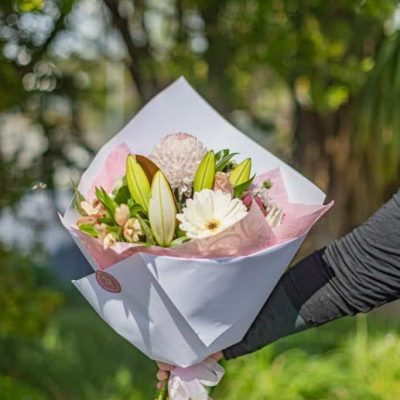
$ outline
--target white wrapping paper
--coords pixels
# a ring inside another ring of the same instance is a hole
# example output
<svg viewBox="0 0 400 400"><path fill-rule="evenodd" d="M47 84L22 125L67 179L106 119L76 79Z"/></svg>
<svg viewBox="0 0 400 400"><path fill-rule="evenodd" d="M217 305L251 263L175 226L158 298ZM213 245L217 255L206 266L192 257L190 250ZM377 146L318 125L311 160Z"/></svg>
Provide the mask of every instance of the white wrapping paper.
<svg viewBox="0 0 400 400"><path fill-rule="evenodd" d="M77 214L71 206L61 220L96 272L73 283L103 319L116 331L150 358L185 367L199 363L211 354L241 340L303 241L303 236L245 257L233 257L221 259L188 259L140 253L131 256L100 272L96 263L71 227L77 219ZM243 158L252 157L253 171L262 172L280 167L290 202L314 205L322 205L325 195L316 186L286 164L251 140L225 120L197 94L184 78L180 78L150 101L128 124L101 149L83 176L79 186L80 191L86 195L89 191L98 171L109 153L117 144L126 143L135 153L149 154L153 146L166 134L176 132L187 132L198 137L208 148L217 149L228 148L234 152L239 152Z"/></svg>

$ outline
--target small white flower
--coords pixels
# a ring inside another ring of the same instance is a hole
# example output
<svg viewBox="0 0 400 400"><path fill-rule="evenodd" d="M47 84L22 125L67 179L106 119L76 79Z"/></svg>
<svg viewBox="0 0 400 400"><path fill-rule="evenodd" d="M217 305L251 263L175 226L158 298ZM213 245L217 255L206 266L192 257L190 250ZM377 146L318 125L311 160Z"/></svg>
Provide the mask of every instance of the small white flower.
<svg viewBox="0 0 400 400"><path fill-rule="evenodd" d="M98 239L102 242L104 238L107 233L107 225L103 223L95 223L94 225L94 229L96 230L98 235Z"/></svg>
<svg viewBox="0 0 400 400"><path fill-rule="evenodd" d="M271 204L269 208L267 208L267 214L265 218L268 224L273 228L278 226L282 223L283 215L283 209L275 204Z"/></svg>
<svg viewBox="0 0 400 400"><path fill-rule="evenodd" d="M105 213L105 208L97 198L93 200L93 204L87 201L82 201L80 204L81 209L85 212L87 216L97 216L99 217Z"/></svg>
<svg viewBox="0 0 400 400"><path fill-rule="evenodd" d="M265 208L268 208L273 202L270 196L269 191L268 189L261 187L257 186L256 188L252 190L253 195L256 197L258 196L262 201L263 204Z"/></svg>
<svg viewBox="0 0 400 400"><path fill-rule="evenodd" d="M97 214L98 210L90 203L86 201L82 201L80 204L80 206L85 213L89 216L96 214Z"/></svg>
<svg viewBox="0 0 400 400"><path fill-rule="evenodd" d="M126 223L124 227L123 228L123 235L126 240L131 243L134 243L139 241L139 235L143 235L143 234L139 220L135 218L130 218Z"/></svg>
<svg viewBox="0 0 400 400"><path fill-rule="evenodd" d="M112 232L110 232L105 235L103 239L103 245L104 249L107 249L112 246L117 242L118 238L116 234Z"/></svg>
<svg viewBox="0 0 400 400"><path fill-rule="evenodd" d="M218 234L227 228L244 218L247 213L247 209L241 200L236 198L232 199L231 193L225 193L219 190L215 191L205 189L194 194L194 198L186 200L186 206L181 214L177 214L176 218L181 222L180 229L184 231L189 238L203 238Z"/></svg>
<svg viewBox="0 0 400 400"><path fill-rule="evenodd" d="M125 204L120 204L115 210L115 214L114 218L117 224L122 227L126 224L129 219L130 215L130 211L129 207Z"/></svg>

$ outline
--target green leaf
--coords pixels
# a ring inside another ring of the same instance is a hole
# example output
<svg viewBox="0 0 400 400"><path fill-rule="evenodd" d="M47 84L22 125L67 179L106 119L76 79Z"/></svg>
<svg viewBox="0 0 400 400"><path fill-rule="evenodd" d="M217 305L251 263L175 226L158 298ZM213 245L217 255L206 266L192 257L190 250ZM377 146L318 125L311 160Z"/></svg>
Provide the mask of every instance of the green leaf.
<svg viewBox="0 0 400 400"><path fill-rule="evenodd" d="M129 198L127 202L128 207L131 208L136 204L132 198Z"/></svg>
<svg viewBox="0 0 400 400"><path fill-rule="evenodd" d="M130 193L129 189L127 185L122 185L117 191L114 197L114 200L118 205L123 204L127 204L128 200L130 197Z"/></svg>
<svg viewBox="0 0 400 400"><path fill-rule="evenodd" d="M162 171L158 171L154 176L151 188L151 197L149 203L149 219L152 232L158 244L165 247L169 246L174 237L176 224L176 215L177 211L174 197L168 182Z"/></svg>
<svg viewBox="0 0 400 400"><path fill-rule="evenodd" d="M96 238L98 237L98 233L95 229L92 224L80 224L79 226L79 230L87 234L92 237Z"/></svg>
<svg viewBox="0 0 400 400"><path fill-rule="evenodd" d="M137 217L137 216L139 212L144 213L144 209L143 208L140 204L135 203L130 206L129 205L130 211L130 217Z"/></svg>
<svg viewBox="0 0 400 400"><path fill-rule="evenodd" d="M107 193L103 188L96 187L96 191L95 191L97 199L100 201L109 213L112 218L114 218L115 214L115 210L118 205Z"/></svg>
<svg viewBox="0 0 400 400"><path fill-rule="evenodd" d="M191 239L186 236L180 236L172 241L170 245L172 247L180 245L184 243L185 242L190 240Z"/></svg>
<svg viewBox="0 0 400 400"><path fill-rule="evenodd" d="M175 236L179 238L180 237L186 236L186 232L182 230L181 230L178 226L176 230L176 234Z"/></svg>
<svg viewBox="0 0 400 400"><path fill-rule="evenodd" d="M250 175L251 171L251 160L252 159L248 158L243 161L236 167L234 168L230 174L230 181L233 187L237 186L249 180Z"/></svg>
<svg viewBox="0 0 400 400"><path fill-rule="evenodd" d="M146 237L146 245L150 246L156 244L152 231L148 222L139 215L137 215L136 218L138 219L141 226L141 228L144 233Z"/></svg>
<svg viewBox="0 0 400 400"><path fill-rule="evenodd" d="M230 153L226 155L220 160L220 161L216 163L216 171L218 172L222 172L224 169L229 163L234 156L240 154L238 153Z"/></svg>
<svg viewBox="0 0 400 400"><path fill-rule="evenodd" d="M215 173L215 155L213 151L214 150L210 150L204 157L199 166L196 172L194 180L194 191L196 192L200 191L204 189L212 189L214 183Z"/></svg>
<svg viewBox="0 0 400 400"><path fill-rule="evenodd" d="M229 149L223 149L219 151L215 154L215 159L216 163L220 162L222 158L229 154Z"/></svg>
<svg viewBox="0 0 400 400"><path fill-rule="evenodd" d="M138 163L133 155L129 155L127 159L126 168L126 172L127 184L131 195L134 201L142 206L146 213L148 211L150 196L151 194L150 183L143 169L139 163Z"/></svg>
<svg viewBox="0 0 400 400"><path fill-rule="evenodd" d="M86 201L85 197L82 194L78 189L78 188L74 181L71 178L71 182L74 193L73 204L75 209L83 216L87 216L86 212L82 209L81 205L80 205L82 201Z"/></svg>
<svg viewBox="0 0 400 400"><path fill-rule="evenodd" d="M234 187L234 197L239 198L241 198L243 194L250 185L254 179L255 177L255 173L250 179Z"/></svg>
<svg viewBox="0 0 400 400"><path fill-rule="evenodd" d="M120 226L114 225L116 226L107 226L106 228L106 232L109 233L115 233L120 239L122 236L122 228Z"/></svg>
<svg viewBox="0 0 400 400"><path fill-rule="evenodd" d="M107 225L116 225L114 218L112 218L112 217L108 215L102 218L98 218L97 221L101 223L103 223Z"/></svg>

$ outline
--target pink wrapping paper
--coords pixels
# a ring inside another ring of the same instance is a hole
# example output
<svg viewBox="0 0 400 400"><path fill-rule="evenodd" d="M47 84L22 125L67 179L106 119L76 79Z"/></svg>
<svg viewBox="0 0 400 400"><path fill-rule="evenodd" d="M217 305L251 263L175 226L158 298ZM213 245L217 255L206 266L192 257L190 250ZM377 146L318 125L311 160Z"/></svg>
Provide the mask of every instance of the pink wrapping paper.
<svg viewBox="0 0 400 400"><path fill-rule="evenodd" d="M211 358L209 358L200 363L187 368L176 367L171 371L169 380L168 381L168 393L171 400L207 400L209 399L207 387L213 387L219 384L224 375L224 369L220 364Z"/></svg>
<svg viewBox="0 0 400 400"><path fill-rule="evenodd" d="M118 243L107 250L95 239L81 232L75 227L71 227L75 234L79 236L83 244L95 262L99 269L105 269L126 258L138 252L166 256L191 259L233 257L245 256L294 239L301 237L333 206L333 202L326 205L312 205L291 203L288 199L283 178L279 168L256 176L256 181L263 181L269 178L273 184L269 192L271 199L277 202L284 210L282 224L275 228L271 229L258 206L254 202L245 218L236 224L217 235L202 239L192 240L176 247L165 248L157 246L148 247L141 245L126 243ZM92 200L96 186L101 186L107 191L111 191L117 179L125 174L125 166L126 158L130 151L127 145L121 143L108 156L92 185L87 197Z"/></svg>
<svg viewBox="0 0 400 400"><path fill-rule="evenodd" d="M131 152L129 148L126 144L123 143L119 145L109 154L104 163L101 170L92 184L89 192L87 195L88 200L92 201L95 197L95 191L96 187L102 187L109 193L113 190L117 179L125 175L126 167L126 161L127 157Z"/></svg>

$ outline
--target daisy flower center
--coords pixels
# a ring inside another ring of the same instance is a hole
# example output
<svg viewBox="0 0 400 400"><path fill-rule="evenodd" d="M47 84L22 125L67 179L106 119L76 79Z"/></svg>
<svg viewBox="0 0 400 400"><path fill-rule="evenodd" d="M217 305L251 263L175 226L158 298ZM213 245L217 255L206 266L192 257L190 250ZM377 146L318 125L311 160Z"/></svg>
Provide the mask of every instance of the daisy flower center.
<svg viewBox="0 0 400 400"><path fill-rule="evenodd" d="M218 229L221 225L221 221L220 221L216 219L212 219L206 222L206 227L208 230L213 232L214 231Z"/></svg>

